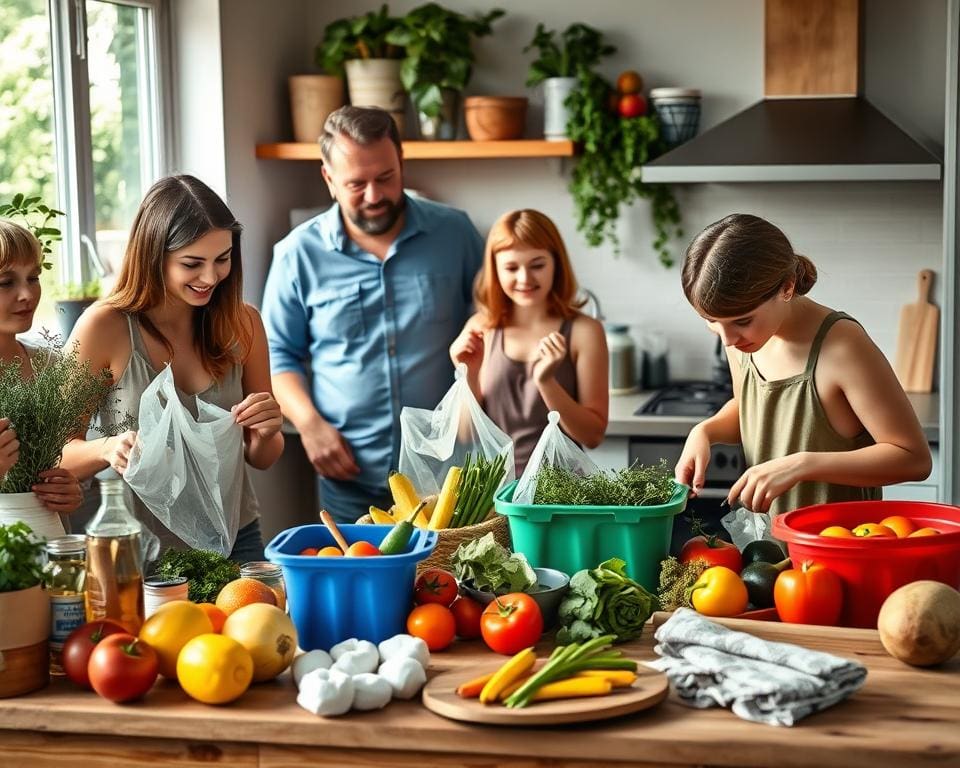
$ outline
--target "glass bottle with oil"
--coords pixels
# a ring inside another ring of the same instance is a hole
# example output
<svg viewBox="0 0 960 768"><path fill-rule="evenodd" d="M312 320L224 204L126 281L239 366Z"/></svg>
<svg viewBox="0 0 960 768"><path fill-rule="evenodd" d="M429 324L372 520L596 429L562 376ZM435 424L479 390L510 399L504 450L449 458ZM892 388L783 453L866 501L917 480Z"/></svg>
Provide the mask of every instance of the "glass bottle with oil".
<svg viewBox="0 0 960 768"><path fill-rule="evenodd" d="M81 535L67 535L49 540L46 544L47 562L43 572L45 587L50 599L51 616L50 653L50 672L54 675L63 675L62 652L64 642L72 631L85 622L85 537Z"/></svg>
<svg viewBox="0 0 960 768"><path fill-rule="evenodd" d="M86 527L86 621L109 619L117 621L133 634L137 634L144 620L144 602L141 545L141 525L131 512L127 501L125 481L114 472L98 475L100 481L101 503L97 513Z"/></svg>

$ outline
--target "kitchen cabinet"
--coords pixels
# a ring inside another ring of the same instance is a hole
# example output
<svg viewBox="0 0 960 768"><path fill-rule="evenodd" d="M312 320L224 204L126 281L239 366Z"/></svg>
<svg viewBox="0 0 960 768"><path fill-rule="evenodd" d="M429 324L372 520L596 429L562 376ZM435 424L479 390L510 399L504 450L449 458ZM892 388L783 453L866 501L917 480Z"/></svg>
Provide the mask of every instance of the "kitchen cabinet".
<svg viewBox="0 0 960 768"><path fill-rule="evenodd" d="M576 155L576 147L572 141L551 141L532 139L507 141L403 141L404 160L435 160L521 158L568 158ZM259 143L256 148L256 158L261 159L292 160L322 160L319 143Z"/></svg>

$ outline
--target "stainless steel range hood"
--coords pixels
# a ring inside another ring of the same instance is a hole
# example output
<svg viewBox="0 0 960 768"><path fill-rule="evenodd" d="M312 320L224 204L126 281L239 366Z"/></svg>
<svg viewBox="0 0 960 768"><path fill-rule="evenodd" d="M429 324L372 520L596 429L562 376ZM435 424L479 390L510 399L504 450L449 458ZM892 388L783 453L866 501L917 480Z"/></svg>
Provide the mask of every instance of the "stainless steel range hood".
<svg viewBox="0 0 960 768"><path fill-rule="evenodd" d="M642 176L644 182L765 182L939 180L941 176L941 161L903 131L877 109L861 97L832 98L765 99L644 166Z"/></svg>

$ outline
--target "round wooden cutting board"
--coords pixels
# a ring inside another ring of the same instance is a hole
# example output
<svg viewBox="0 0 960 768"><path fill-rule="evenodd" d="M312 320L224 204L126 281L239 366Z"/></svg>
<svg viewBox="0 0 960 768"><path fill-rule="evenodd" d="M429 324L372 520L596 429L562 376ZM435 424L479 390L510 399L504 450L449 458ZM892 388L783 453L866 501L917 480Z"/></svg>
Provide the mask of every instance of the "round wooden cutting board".
<svg viewBox="0 0 960 768"><path fill-rule="evenodd" d="M431 679L423 690L423 703L426 708L447 718L475 723L524 726L537 725L554 725L589 721L616 717L653 707L665 699L669 691L667 675L640 665L637 672L638 678L631 687L615 689L609 694L602 696L535 702L523 708L511 709L500 704L490 705L481 704L478 699L463 699L455 693L460 684L498 668L461 670L443 673Z"/></svg>

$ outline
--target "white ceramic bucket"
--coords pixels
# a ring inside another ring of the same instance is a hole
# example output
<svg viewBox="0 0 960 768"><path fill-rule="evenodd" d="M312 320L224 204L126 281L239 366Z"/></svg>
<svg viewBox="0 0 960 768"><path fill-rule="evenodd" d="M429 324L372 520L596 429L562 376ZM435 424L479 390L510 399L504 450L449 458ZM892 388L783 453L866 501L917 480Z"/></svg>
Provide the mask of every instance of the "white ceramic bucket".
<svg viewBox="0 0 960 768"><path fill-rule="evenodd" d="M577 79L573 77L559 77L546 79L543 84L544 90L544 135L547 140L564 140L568 139L567 130L567 125L569 121L569 110L565 103L567 98L577 85Z"/></svg>
<svg viewBox="0 0 960 768"><path fill-rule="evenodd" d="M66 531L59 515L43 506L39 498L32 492L16 493L0 494L0 524L10 524L21 521L26 523L31 529L36 537L40 539L50 539L64 535Z"/></svg>

